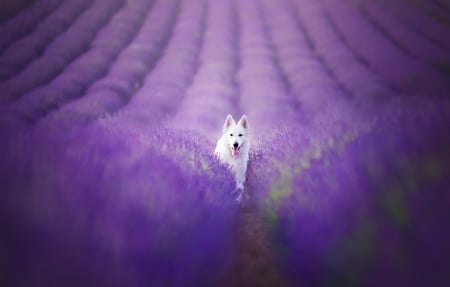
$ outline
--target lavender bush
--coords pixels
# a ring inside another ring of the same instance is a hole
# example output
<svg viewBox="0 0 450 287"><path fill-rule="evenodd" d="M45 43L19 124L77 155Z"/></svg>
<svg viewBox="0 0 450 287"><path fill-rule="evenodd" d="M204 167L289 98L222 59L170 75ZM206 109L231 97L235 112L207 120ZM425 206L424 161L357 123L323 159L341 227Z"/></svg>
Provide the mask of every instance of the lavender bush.
<svg viewBox="0 0 450 287"><path fill-rule="evenodd" d="M50 0L46 1L42 1L30 3L31 5L21 11L12 18L5 21L0 28L0 34L3 36L0 40L0 51L2 52L18 38L25 35L31 31L36 25L42 21L53 11L57 8L61 1L59 0Z"/></svg>
<svg viewBox="0 0 450 287"><path fill-rule="evenodd" d="M58 119L58 122L68 122L69 124L80 123L87 123L102 115L114 112L127 104L134 92L139 88L143 81L146 73L152 68L160 55L161 50L168 40L177 12L176 6L179 1L173 1L170 3L157 2L137 34L130 44L122 51L117 60L111 68L106 76L89 87L82 97L78 97L69 102L49 115L49 119Z"/></svg>
<svg viewBox="0 0 450 287"><path fill-rule="evenodd" d="M250 272L252 280L237 280L233 286L274 286L260 272L268 269L279 274L286 286L449 286L447 271L450 267L448 220L450 164L449 41L448 8L443 1L363 1L295 0L267 1L209 0L59 1L43 0L24 5L24 9L0 22L0 280L6 286L221 286L225 274L233 279ZM234 176L211 155L226 115L248 115L252 145L244 201L240 206L233 198ZM273 253L265 270L248 258ZM240 224L252 225L246 218L256 218L256 229L245 230ZM230 272L237 257L237 274Z"/></svg>
<svg viewBox="0 0 450 287"><path fill-rule="evenodd" d="M441 91L449 89L446 77L437 72L428 65L412 57L408 53L404 53L390 38L395 36L389 36L381 32L378 28L373 26L368 19L349 3L345 1L330 1L326 0L325 3L331 19L341 32L343 37L355 51L358 55L371 65L379 73L384 75L392 84L410 94L424 95L429 96L430 93L436 95L445 96L447 95ZM389 64L390 59L395 59L396 63L395 67ZM418 84L420 78L422 81Z"/></svg>
<svg viewBox="0 0 450 287"><path fill-rule="evenodd" d="M10 101L18 99L35 88L48 83L52 78L57 76L65 67L71 63L73 59L81 55L87 49L96 33L108 20L118 7L120 2L113 3L107 8L99 2L95 2L92 7L80 15L76 22L59 36L54 42L47 46L42 56L29 63L14 77L6 81L4 85L5 91L4 101Z"/></svg>
<svg viewBox="0 0 450 287"><path fill-rule="evenodd" d="M13 140L14 148L5 148L3 171L9 178L2 178L2 183L7 189L2 194L2 218L9 218L13 220L2 221L2 227L9 231L1 236L8 249L4 250L7 263L3 282L16 286L25 286L37 281L44 285L69 283L93 286L113 286L149 284L153 286L204 286L216 284L214 280L229 256L232 245L230 228L234 222L237 207L229 192L234 187L231 174L212 157L207 146L197 146L195 137L166 130L135 133L121 130L106 131L93 128L73 130L62 139L60 130L49 131L23 134ZM27 149L27 141L33 141L33 150Z"/></svg>
<svg viewBox="0 0 450 287"><path fill-rule="evenodd" d="M76 1L72 0L60 5L57 9L35 28L33 32L11 44L8 49L5 50L0 58L1 67L1 81L10 78L26 66L31 61L39 56L43 51L48 43L57 37L62 32L66 30L80 15L83 11L87 9L91 1L86 0L80 1ZM33 46L33 50L29 48Z"/></svg>
<svg viewBox="0 0 450 287"><path fill-rule="evenodd" d="M380 284L391 286L418 286L446 282L444 269L450 267L450 262L444 254L448 254L448 247L442 243L450 238L442 219L448 217L448 180L449 176L448 153L449 137L444 134L449 121L448 112L437 107L426 109L420 101L411 108L403 103L404 110L388 108L377 110L377 120L364 123L364 117L360 118L362 124L324 120L320 129L322 134L310 132L319 122L313 123L311 128L294 127L299 137L291 139L292 130L276 136L281 140L279 145L270 140L270 149L283 150L269 156L260 156L258 164L252 166L253 184L261 192L259 200L262 212L272 226L273 237L286 272L293 282L306 282L313 286L343 285L348 286L373 286ZM426 131L427 139L423 138L424 133L417 133L418 127ZM269 154L266 148L258 152L263 155ZM408 125L409 120L415 125ZM427 268L429 264L436 267Z"/></svg>

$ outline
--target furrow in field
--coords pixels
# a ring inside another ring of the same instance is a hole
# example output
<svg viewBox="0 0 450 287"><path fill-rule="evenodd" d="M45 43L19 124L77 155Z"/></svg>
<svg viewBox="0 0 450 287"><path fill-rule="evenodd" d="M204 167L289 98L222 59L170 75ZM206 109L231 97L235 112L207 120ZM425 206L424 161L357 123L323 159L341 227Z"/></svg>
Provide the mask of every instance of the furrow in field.
<svg viewBox="0 0 450 287"><path fill-rule="evenodd" d="M358 54L362 58L376 71L399 89L408 94L424 96L444 96L448 88L448 82L445 77L430 67L412 58L399 49L390 41L380 31L375 29L367 19L357 10L355 6L343 1L338 2L326 0L324 2L332 21L349 44Z"/></svg>
<svg viewBox="0 0 450 287"><path fill-rule="evenodd" d="M148 0L139 0L127 3L110 21L98 34L92 43L89 50L73 62L60 74L56 77L47 85L33 91L25 95L17 101L5 106L5 110L16 113L18 117L28 122L33 123L46 114L73 99L82 96L86 89L99 78L105 75L112 64L115 60L122 49L128 45L143 23L144 17L150 8L152 1Z"/></svg>
<svg viewBox="0 0 450 287"><path fill-rule="evenodd" d="M399 1L379 0L380 5L385 9L389 11L397 17L399 21L403 22L414 31L420 34L445 50L450 50L450 30L436 21L435 19L428 17L414 5L410 5L408 1Z"/></svg>
<svg viewBox="0 0 450 287"><path fill-rule="evenodd" d="M238 3L238 10L240 26L240 65L237 77L237 81L240 88L240 106L242 110L249 118L253 122L252 133L256 135L267 129L273 128L282 125L289 120L295 119L295 106L291 105L292 101L287 92L287 88L283 80L283 76L277 67L274 49L268 39L268 32L265 26L261 9L258 2L252 1L244 1Z"/></svg>
<svg viewBox="0 0 450 287"><path fill-rule="evenodd" d="M412 0L407 3L412 6L416 6L421 12L421 13L430 18L435 19L439 23L444 26L450 27L450 23L449 19L450 13L447 7L441 1L433 0L429 1L425 0Z"/></svg>
<svg viewBox="0 0 450 287"><path fill-rule="evenodd" d="M19 73L2 84L1 87L4 91L3 103L16 100L25 94L32 91L37 88L46 84L56 78L59 74L63 73L66 67L70 66L77 57L88 51L94 39L101 30L110 20L115 13L120 10L124 0L113 0L108 2L96 0L70 27L50 44L46 48L43 54L37 59L28 64L26 68Z"/></svg>
<svg viewBox="0 0 450 287"><path fill-rule="evenodd" d="M12 18L1 24L0 25L0 55L14 42L30 33L42 22L61 4L62 0L44 0L33 2L30 6L23 10Z"/></svg>
<svg viewBox="0 0 450 287"><path fill-rule="evenodd" d="M274 45L274 56L276 57L278 65L284 75L290 89L291 97L295 99L294 103L299 103L300 108L297 112L298 116L304 119L307 113L316 113L318 109L323 109L334 101L344 101L350 97L337 82L332 72L326 65L321 57L317 52L310 37L306 32L305 28L305 24L300 21L304 20L296 16L294 7L287 1L275 4L274 2L267 1L263 1L266 13L265 18L268 24L270 37Z"/></svg>
<svg viewBox="0 0 450 287"><path fill-rule="evenodd" d="M378 29L400 48L412 57L418 60L428 64L436 68L450 68L450 55L448 51L440 47L427 39L420 34L412 30L399 21L397 17L384 9L377 2L369 2L367 1L362 4L360 8L367 19L369 19L377 29Z"/></svg>
<svg viewBox="0 0 450 287"><path fill-rule="evenodd" d="M113 118L104 122L107 126L111 120L138 127L143 126L148 127L157 125L173 116L184 95L186 89L191 83L198 65L199 57L202 44L205 26L206 12L207 6L205 0L196 0L195 2L184 0L181 4L178 20L172 33L168 44L159 60L144 80L142 85L131 98L127 105L121 108Z"/></svg>
<svg viewBox="0 0 450 287"><path fill-rule="evenodd" d="M73 23L84 11L88 11L93 0L69 0L58 7L53 13L37 26L34 32L23 38L22 38L15 42L6 49L0 57L0 81L4 81L9 78L10 78L23 69L37 58L39 58L49 44L53 42L55 38L69 28Z"/></svg>
<svg viewBox="0 0 450 287"><path fill-rule="evenodd" d="M301 45L297 46L302 40L304 35L301 32L296 35L296 24L293 20L292 15L288 13L281 18L279 13L286 12L285 8L286 2L282 0L278 5L274 5L275 3L268 1L262 1L260 9L263 17L265 29L269 45L272 51L272 60L279 76L280 83L283 83L283 90L281 92L287 96L285 99L295 112L295 113L299 113L299 100L295 95L293 88L294 83L299 79L298 74L296 76L287 66L291 60L296 61L301 61L301 53L302 49ZM288 55L293 57L287 58Z"/></svg>
<svg viewBox="0 0 450 287"><path fill-rule="evenodd" d="M191 84L187 89L185 94L176 113L172 119L168 121L167 125L173 127L194 130L203 134L215 134L222 123L228 112L237 116L237 93L233 77L236 71L237 57L237 51L235 47L236 37L236 23L232 1L211 1L208 6L205 34L199 62L199 67Z"/></svg>
<svg viewBox="0 0 450 287"><path fill-rule="evenodd" d="M154 6L147 17L141 29L133 40L121 53L105 77L93 83L82 97L74 99L49 115L49 120L55 121L59 124L65 123L70 124L85 124L101 116L113 113L118 110L128 102L132 96L140 87L145 77L154 66L158 60L172 33L173 27L178 17L178 0L164 1L166 0L159 0Z"/></svg>
<svg viewBox="0 0 450 287"><path fill-rule="evenodd" d="M25 0L16 0L14 1L3 1L2 4L2 8L0 11L0 25L4 23L18 15L22 10L24 10L31 5L33 1Z"/></svg>
<svg viewBox="0 0 450 287"><path fill-rule="evenodd" d="M324 8L319 1L304 0L302 1L294 1L293 5L304 25L305 30L316 50L333 73L337 80L350 92L354 99L359 100L370 98L388 97L393 96L395 92L384 79L370 68L363 60L359 58L343 39L339 35L325 13Z"/></svg>

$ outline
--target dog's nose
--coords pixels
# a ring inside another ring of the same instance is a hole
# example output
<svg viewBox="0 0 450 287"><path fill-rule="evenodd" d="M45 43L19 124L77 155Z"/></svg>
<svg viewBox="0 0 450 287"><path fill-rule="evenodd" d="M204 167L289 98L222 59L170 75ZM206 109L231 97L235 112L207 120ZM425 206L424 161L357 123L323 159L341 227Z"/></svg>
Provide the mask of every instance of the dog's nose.
<svg viewBox="0 0 450 287"><path fill-rule="evenodd" d="M234 143L233 146L235 148L239 147L238 146L238 143Z"/></svg>

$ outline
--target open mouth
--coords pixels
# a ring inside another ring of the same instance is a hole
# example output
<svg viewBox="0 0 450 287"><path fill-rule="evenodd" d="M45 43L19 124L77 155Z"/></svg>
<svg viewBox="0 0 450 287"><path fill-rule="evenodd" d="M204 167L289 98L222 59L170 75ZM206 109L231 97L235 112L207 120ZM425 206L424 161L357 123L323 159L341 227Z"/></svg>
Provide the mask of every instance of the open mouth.
<svg viewBox="0 0 450 287"><path fill-rule="evenodd" d="M236 147L233 146L231 149L232 153L232 157L235 158L239 157L240 153L240 146Z"/></svg>

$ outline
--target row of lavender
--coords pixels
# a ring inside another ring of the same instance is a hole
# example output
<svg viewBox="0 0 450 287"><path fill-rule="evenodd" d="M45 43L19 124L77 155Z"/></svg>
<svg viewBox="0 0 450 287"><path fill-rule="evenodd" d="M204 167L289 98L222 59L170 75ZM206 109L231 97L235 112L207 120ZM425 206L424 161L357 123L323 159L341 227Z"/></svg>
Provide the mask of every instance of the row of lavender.
<svg viewBox="0 0 450 287"><path fill-rule="evenodd" d="M81 96L87 87L104 75L108 71L111 61L115 59L120 51L127 45L142 22L151 3L143 0L131 2L118 12L114 16L103 29L99 31L97 36L91 44L92 37L97 33L90 26L98 26L101 19L106 21L114 10L112 5L100 1L83 15L90 19L81 19L80 26L74 24L66 34L62 35L53 43L55 50L45 54L15 77L4 83L6 97L23 94L19 99L9 105L8 109L12 110L31 122L35 122L37 118L44 116L50 111L70 100ZM66 63L72 56L78 56L74 62ZM89 48L86 52L84 46L89 44ZM63 74L59 72L64 68ZM101 5L107 5L107 9ZM44 86L40 86L44 83L48 83ZM79 53L84 51L80 57Z"/></svg>
<svg viewBox="0 0 450 287"><path fill-rule="evenodd" d="M400 18L393 17L397 4L297 0L287 1L154 1L138 0L105 5L103 1L54 3L35 18L22 17L25 27L41 22L29 35L5 26L11 36L3 45L2 96L1 123L10 133L16 122L25 123L25 132L6 134L2 147L2 209L1 224L9 231L0 237L7 245L8 271L4 281L21 285L79 280L79 285L114 285L199 286L213 283L231 248L232 227L237 210L228 193L233 189L231 175L210 156L226 113L247 113L255 137L248 186L271 225L284 271L295 284L334 285L391 284L432 277L439 283L444 269L426 269L428 263L449 263L434 255L446 251L447 234L439 213L446 217L444 185L448 169L447 139L444 134L450 112L447 105L436 100L397 97L402 92L427 97L449 93L444 73L449 62L447 40L435 36L449 33L431 18L418 13L407 13ZM58 30L50 29L56 20L67 13L71 15ZM36 42L36 51L18 48ZM403 273L392 281L399 269L392 262L402 265ZM415 131L427 130L427 138ZM441 236L435 240L427 232ZM417 284L433 283L417 280ZM426 34L423 27L432 27ZM66 257L70 263L61 264Z"/></svg>
<svg viewBox="0 0 450 287"><path fill-rule="evenodd" d="M229 192L233 187L232 175L212 157L210 150L201 145L198 138L190 134L165 130L132 132L126 129L107 130L94 127L68 130L54 127L13 134L2 145L0 224L3 231L0 238L3 261L1 280L9 286L27 286L36 282L45 286L53 284L72 284L88 286L209 286L217 284L217 278L232 251L232 228L235 222L237 207Z"/></svg>
<svg viewBox="0 0 450 287"><path fill-rule="evenodd" d="M0 56L1 66L8 75L0 85L3 91L1 103L13 102L1 112L16 114L19 118L34 122L54 110L79 99L84 103L76 103L69 110L83 117L82 121L113 112L127 103L134 91L152 79L154 64L169 37L173 43L182 42L171 35L171 26L177 9L170 4L151 5L148 1L136 1L124 4L118 1L115 5L109 5L107 10L103 9L100 2L89 3L73 2L63 3L26 36L10 44L9 48ZM276 5L269 3L264 4L267 31L265 36L271 37L277 57L278 65L282 70L283 82L288 85L284 88L306 105L320 96L316 89L333 90L340 89L348 95L363 100L369 97L382 97L404 92L410 94L444 96L448 86L444 73L448 70L449 57L447 52L448 46L444 36L436 40L436 32L446 36L449 32L433 20L417 13L413 7L408 7L409 14L398 19L394 17L395 4L363 2L359 4L304 1L283 1ZM199 41L203 32L198 27L196 33L181 20L178 30L195 33L188 37L177 36L188 41L171 47L189 47L189 41ZM174 57L165 50L164 57L181 63L189 58L196 59L198 51L191 46L191 55L183 58ZM189 84L189 78L178 78L170 73L164 72L164 76L177 83L185 82L180 88L182 94ZM91 94L84 91L93 85L107 90L89 100L84 97ZM28 25L37 19L26 18L26 10L23 17L16 17L9 22L15 23L21 20ZM146 21L147 29L140 28L147 9L151 9L153 16ZM428 34L414 26L415 21L430 29ZM5 33L15 35L11 25L4 25ZM157 93L164 94L165 89L158 83ZM189 3L183 6L199 7L200 3ZM95 83L108 72L107 80ZM66 26L55 24L62 17ZM191 76L195 71L179 69ZM56 3L51 2L46 9L51 10ZM59 95L49 100L48 93ZM150 28L152 22L161 24L156 27ZM93 62L97 69L87 69ZM139 30L140 36L130 39ZM122 50L124 55L119 59L118 54ZM278 87L272 93L280 93ZM242 27L238 27L236 35Z"/></svg>
<svg viewBox="0 0 450 287"><path fill-rule="evenodd" d="M231 13L231 5L216 4L205 6L205 1L192 2L160 1L155 3L138 33L110 67L107 76L91 85L83 97L76 99L83 92L61 80L71 71L67 69L45 87L8 106L8 111L18 111L33 123L57 105L70 100L69 104L49 115L49 119L29 130L27 126L19 133L8 128L7 140L2 143L2 186L6 186L2 196L2 220L2 226L8 230L1 238L8 250L5 254L8 261L3 282L13 285L26 286L35 282L45 285L70 283L93 286L213 286L232 251L232 230L238 207L230 195L234 186L232 175L212 157L213 143L190 133L150 127L164 121L177 110L177 105L193 78L202 44L205 25L198 18L206 20L206 12L210 10L211 27L220 27ZM80 76L79 86L93 82L86 74L103 67L99 63L84 71L74 67L71 79ZM111 119L105 118L92 125L76 127L119 109L119 113ZM120 39L120 31L116 30L108 39ZM64 89L44 96L45 91L50 92L52 87ZM116 14L108 25L112 23L125 8ZM91 50L69 65L74 65ZM229 13L222 16L221 9L226 9ZM28 149L28 142L33 142L32 150ZM219 33L216 42L224 35ZM226 17L216 19L213 15ZM162 24L156 27L156 21ZM136 93L142 82L142 88Z"/></svg>
<svg viewBox="0 0 450 287"><path fill-rule="evenodd" d="M351 5L345 1L338 2L332 1L324 1L330 21L334 24L341 35L358 56L374 70L402 92L410 94L425 96L445 96L448 89L447 77L436 68L441 67L448 67L448 53L436 53L437 47L430 44L426 49L421 44L410 47L411 43L403 43L405 38L410 41L422 43L430 42L424 37L415 33L416 39L410 39L409 30L399 31L393 28L391 23L392 17L387 13L382 13L382 17L389 19L382 22L390 27L380 27L377 21L382 9L364 9L365 13L358 10L356 5ZM426 52L434 56L431 62L427 62L414 55L411 51L422 54Z"/></svg>
<svg viewBox="0 0 450 287"><path fill-rule="evenodd" d="M21 38L10 44L2 54L1 60L2 74L1 78L3 81L13 76L27 66L41 54L50 47L49 42L52 46L53 41L66 34L68 29L74 24L73 21L79 18L84 10L86 14L90 9L89 8L90 1L70 1L63 5L62 5L47 18L36 27L32 33ZM33 50L29 48L33 46Z"/></svg>
<svg viewBox="0 0 450 287"><path fill-rule="evenodd" d="M48 1L43 1L35 2L24 9L23 9L14 17L3 22L0 27L0 33L2 36L0 40L0 51L2 52L11 45L14 41L23 36L29 33L50 14L57 8L60 3L60 0L50 0Z"/></svg>
<svg viewBox="0 0 450 287"><path fill-rule="evenodd" d="M252 163L250 182L251 187L260 191L258 196L262 214L272 226L272 236L280 258L282 269L296 286L301 283L313 286L341 285L346 286L402 286L447 285L446 269L450 267L449 252L447 242L450 238L445 219L450 216L448 206L450 201L448 189L450 175L448 126L450 122L450 107L441 108L441 103L418 100L414 103L394 102L384 107L379 107L374 115L369 105L357 107L371 116L352 116L352 120L335 120L325 117L307 125L294 125L266 143Z"/></svg>
<svg viewBox="0 0 450 287"><path fill-rule="evenodd" d="M50 122L55 121L59 124L77 125L88 123L107 114L111 114L127 105L131 105L130 100L138 100L142 90L146 89L146 76L151 70L154 74L159 66L163 66L165 56L161 58L163 48L168 45L167 50L176 45L182 44L181 36L188 31L184 31L180 28L174 28L174 21L188 21L189 14L184 9L180 16L176 14L180 8L177 0L156 3L135 37L127 47L123 50L110 68L108 74L90 86L83 96L72 100L49 115ZM140 115L135 106L134 114ZM153 110L158 111L159 107L155 106ZM171 44L167 44L170 38ZM154 67L158 61L158 67Z"/></svg>
<svg viewBox="0 0 450 287"><path fill-rule="evenodd" d="M402 51L371 26L368 15L358 13L357 8L342 2L328 2L323 6L316 1L297 1L291 6L274 5L268 11L278 11L279 18L273 16L267 22L272 38L279 64L300 104L300 112L308 114L306 122L294 123L261 141L251 164L250 186L257 194L262 213L272 226L272 233L284 271L294 286L303 284L315 286L341 285L346 286L415 286L448 284L445 270L450 266L446 241L450 239L444 219L450 215L448 211L449 145L448 125L450 121L450 107L447 102L418 98L413 96L448 96L446 77L438 70L448 64L448 54L439 53L439 47L421 39L420 44L431 44L427 51L433 59L418 58L424 46L417 47L415 58ZM293 30L294 12L300 13L298 27L304 31L305 41ZM411 40L412 35L396 31L402 41ZM391 99L401 91L409 93L408 98ZM301 72L309 71L305 67L318 67L305 74L295 74L295 65ZM397 66L393 67L385 60L394 58ZM286 117L286 112L280 111L272 117ZM382 17L370 6L372 17ZM341 91L355 99L350 102ZM335 31L334 20L341 31ZM417 82L418 76L427 82ZM392 23L383 19L385 25Z"/></svg>

